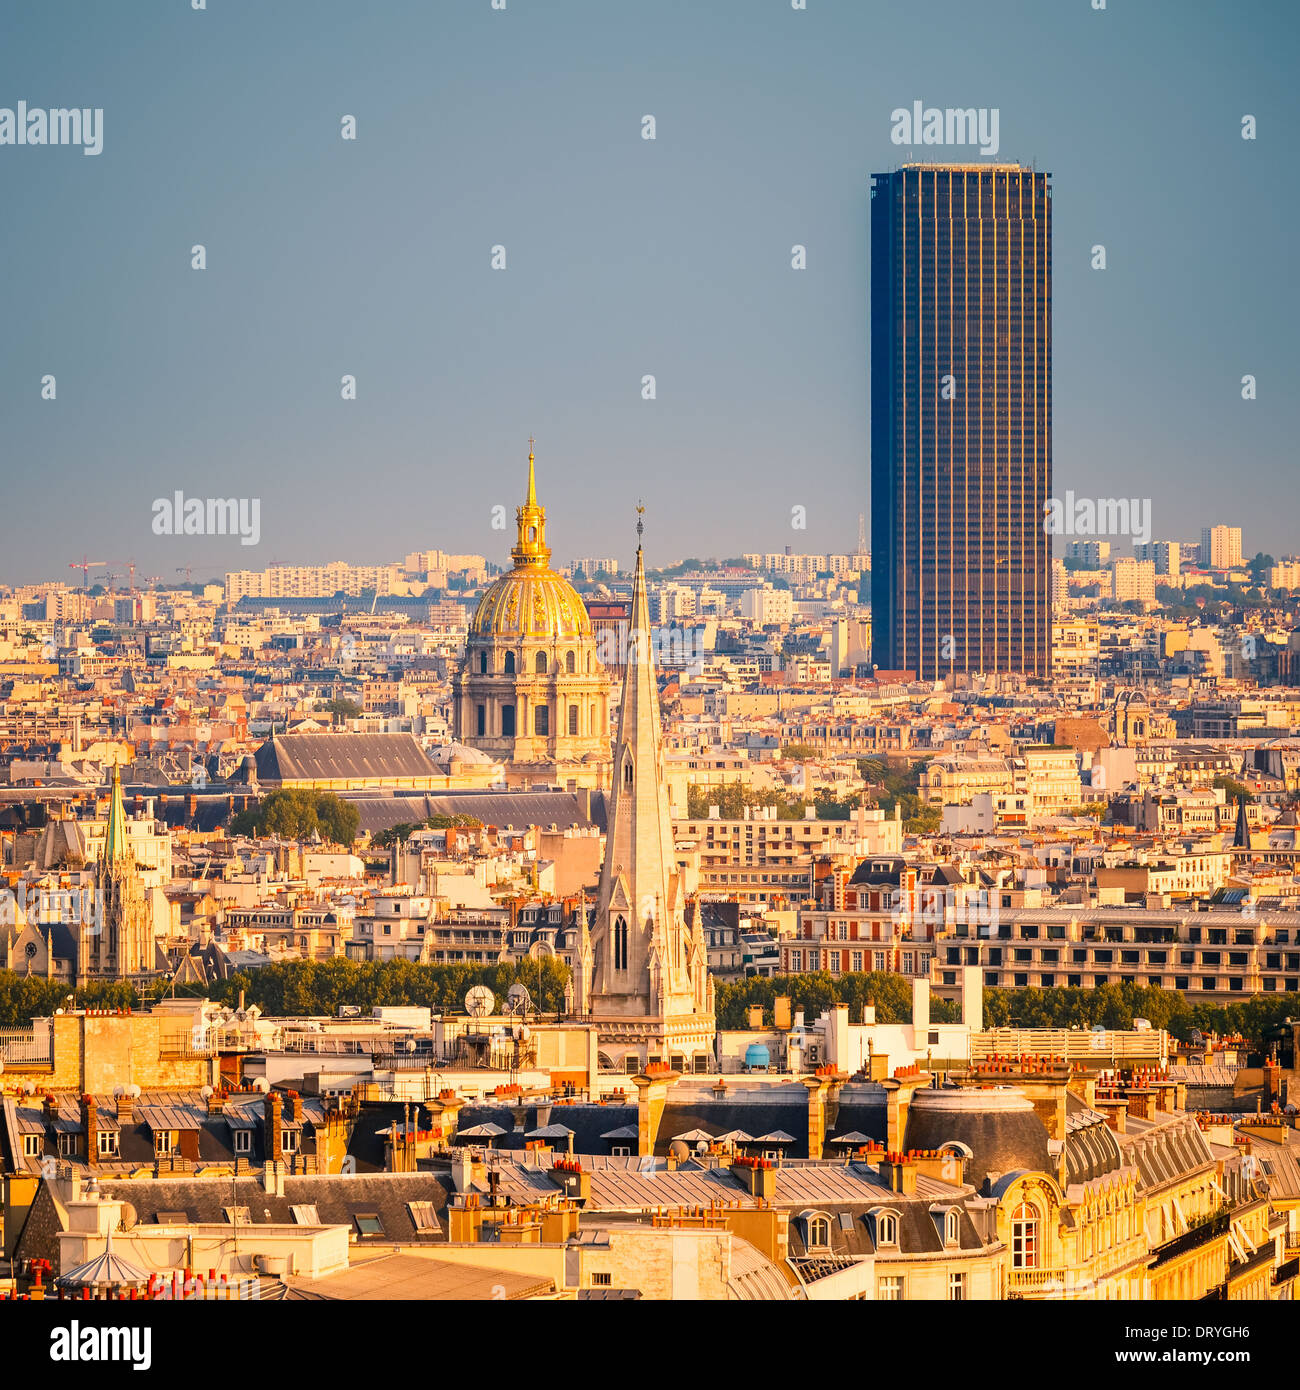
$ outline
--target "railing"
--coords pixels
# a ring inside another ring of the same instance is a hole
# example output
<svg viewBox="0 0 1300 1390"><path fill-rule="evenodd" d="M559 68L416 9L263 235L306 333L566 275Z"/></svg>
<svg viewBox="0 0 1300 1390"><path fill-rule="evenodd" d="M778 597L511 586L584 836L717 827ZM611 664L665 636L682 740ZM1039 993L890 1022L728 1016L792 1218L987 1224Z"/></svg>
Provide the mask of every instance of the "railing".
<svg viewBox="0 0 1300 1390"><path fill-rule="evenodd" d="M1199 1246L1226 1234L1230 1230L1231 1214L1226 1210L1220 1210L1188 1231L1155 1248L1152 1252L1153 1258L1151 1268L1155 1268Z"/></svg>
<svg viewBox="0 0 1300 1390"><path fill-rule="evenodd" d="M39 1040L31 1030L0 1030L0 1060L7 1066L53 1066L52 1039L49 1034Z"/></svg>
<svg viewBox="0 0 1300 1390"><path fill-rule="evenodd" d="M1008 1274L1008 1292L1021 1296L1043 1297L1063 1295L1068 1292L1071 1272L1065 1268L1035 1268L1031 1269L1011 1269Z"/></svg>
<svg viewBox="0 0 1300 1390"><path fill-rule="evenodd" d="M1069 1061L1112 1061L1118 1058L1164 1060L1167 1056L1167 1036L1161 1029L1145 1032L1110 1030L1094 1033L1088 1030L1042 1029L1026 1030L1004 1028L987 1030L971 1035L971 1059L976 1062L987 1057L1052 1056L1064 1057Z"/></svg>
<svg viewBox="0 0 1300 1390"><path fill-rule="evenodd" d="M1295 1279L1300 1272L1300 1258L1291 1258L1278 1267L1273 1276L1273 1283L1275 1287Z"/></svg>

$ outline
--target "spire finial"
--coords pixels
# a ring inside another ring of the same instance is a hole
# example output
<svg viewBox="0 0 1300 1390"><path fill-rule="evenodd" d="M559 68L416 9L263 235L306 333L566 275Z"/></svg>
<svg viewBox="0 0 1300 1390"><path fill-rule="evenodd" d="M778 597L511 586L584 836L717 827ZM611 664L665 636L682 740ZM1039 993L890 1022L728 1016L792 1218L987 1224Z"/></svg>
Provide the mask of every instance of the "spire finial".
<svg viewBox="0 0 1300 1390"><path fill-rule="evenodd" d="M644 526L643 518L645 507L639 500L636 508L639 520L637 521L638 547L639 552L641 548L641 539L643 534Z"/></svg>
<svg viewBox="0 0 1300 1390"><path fill-rule="evenodd" d="M530 435L529 443L530 449L528 460L529 465L528 482L528 489L526 505L531 506L536 506L535 472L534 463L534 451L535 439Z"/></svg>

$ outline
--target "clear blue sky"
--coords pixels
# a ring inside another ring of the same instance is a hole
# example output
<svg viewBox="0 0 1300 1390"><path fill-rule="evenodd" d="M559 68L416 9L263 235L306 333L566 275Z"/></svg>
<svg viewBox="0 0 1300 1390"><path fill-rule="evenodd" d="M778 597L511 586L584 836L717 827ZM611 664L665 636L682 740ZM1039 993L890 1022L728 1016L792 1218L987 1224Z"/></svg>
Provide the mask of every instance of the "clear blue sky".
<svg viewBox="0 0 1300 1390"><path fill-rule="evenodd" d="M806 0L554 0L345 0L175 0L147 5L7 2L0 20L0 105L103 107L104 152L0 146L3 270L0 389L5 522L0 581L71 576L69 558L136 559L144 575L345 559L369 563L431 546L504 560L513 535L491 530L491 507L520 501L530 432L556 558L633 553L636 499L644 497L651 563L749 549L852 549L868 495L867 293L869 176L907 155L889 142L891 110L912 104L999 108L1002 158L1033 161L1054 174L1055 491L1154 497L1153 536L1186 539L1212 520L1243 525L1247 552L1300 549L1295 423L1300 5L1285 0L1059 0ZM152 500L174 493L261 498L261 544L153 535ZM1259 400L1241 401L1240 376L1257 375ZM357 375L358 400L339 400L342 374ZM1258 140L1240 139L1242 113L1258 117ZM189 269L192 244L207 246L208 270ZM1107 245L1108 270L1089 269L1095 242ZM808 270L790 269L792 244L807 246ZM358 140L340 140L342 115L357 116ZM44 373L57 376L57 401L39 399ZM807 507L807 531L790 530L792 506ZM640 399L645 373L657 377L658 400ZM507 247L508 270L489 268L496 243ZM656 116L657 140L640 139L644 114Z"/></svg>

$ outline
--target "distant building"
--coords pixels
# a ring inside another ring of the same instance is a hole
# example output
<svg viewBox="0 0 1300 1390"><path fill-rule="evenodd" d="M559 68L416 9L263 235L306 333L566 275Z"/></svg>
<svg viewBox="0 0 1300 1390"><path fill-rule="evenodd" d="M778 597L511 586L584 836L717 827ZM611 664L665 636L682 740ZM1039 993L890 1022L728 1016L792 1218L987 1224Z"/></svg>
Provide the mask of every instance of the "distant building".
<svg viewBox="0 0 1300 1390"><path fill-rule="evenodd" d="M1201 529L1200 564L1208 569L1228 569L1242 566L1243 561L1242 548L1242 529L1221 524Z"/></svg>
<svg viewBox="0 0 1300 1390"><path fill-rule="evenodd" d="M1052 484L1051 413L1051 192L1048 173L1006 164L912 165L873 177L871 200L871 430L873 659L879 668L916 670L924 680L963 672L1051 674L1051 538L1043 524Z"/></svg>

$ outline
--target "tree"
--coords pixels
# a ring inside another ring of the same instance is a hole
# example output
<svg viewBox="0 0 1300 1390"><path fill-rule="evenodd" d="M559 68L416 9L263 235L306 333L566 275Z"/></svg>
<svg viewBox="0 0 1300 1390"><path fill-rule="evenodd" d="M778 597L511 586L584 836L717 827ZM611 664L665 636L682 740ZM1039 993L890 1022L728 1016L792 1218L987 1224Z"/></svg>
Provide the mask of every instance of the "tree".
<svg viewBox="0 0 1300 1390"><path fill-rule="evenodd" d="M363 712L360 706L350 699L344 698L334 698L325 703L321 708L323 712L330 714L332 723L337 725L347 719L359 717Z"/></svg>
<svg viewBox="0 0 1300 1390"><path fill-rule="evenodd" d="M354 842L359 826L359 812L355 806L332 793L294 788L281 788L271 793L255 807L235 815L231 823L231 833L296 840L307 840L315 831L323 839L347 847Z"/></svg>
<svg viewBox="0 0 1300 1390"><path fill-rule="evenodd" d="M1228 802L1238 802L1243 799L1250 803L1254 802L1255 797L1245 785L1230 776L1219 774L1213 780L1212 785L1225 791Z"/></svg>
<svg viewBox="0 0 1300 1390"><path fill-rule="evenodd" d="M780 752L780 758L788 760L805 761L817 757L817 751L813 746L807 743L793 743L784 746Z"/></svg>

